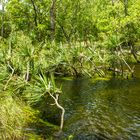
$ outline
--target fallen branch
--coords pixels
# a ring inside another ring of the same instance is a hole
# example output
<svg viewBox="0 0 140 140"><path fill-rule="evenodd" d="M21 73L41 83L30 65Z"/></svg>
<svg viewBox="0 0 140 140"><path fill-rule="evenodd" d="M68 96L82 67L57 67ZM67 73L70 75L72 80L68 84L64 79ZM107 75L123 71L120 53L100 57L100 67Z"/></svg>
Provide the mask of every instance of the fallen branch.
<svg viewBox="0 0 140 140"><path fill-rule="evenodd" d="M128 68L131 73L135 72L134 71L128 64L122 56L121 58L124 62Z"/></svg>
<svg viewBox="0 0 140 140"><path fill-rule="evenodd" d="M61 131L63 128L64 122L64 118L65 110L58 102L58 100L59 94L54 94L57 96L53 96L49 91L49 95L54 99L56 106L62 110L61 118L60 129Z"/></svg>

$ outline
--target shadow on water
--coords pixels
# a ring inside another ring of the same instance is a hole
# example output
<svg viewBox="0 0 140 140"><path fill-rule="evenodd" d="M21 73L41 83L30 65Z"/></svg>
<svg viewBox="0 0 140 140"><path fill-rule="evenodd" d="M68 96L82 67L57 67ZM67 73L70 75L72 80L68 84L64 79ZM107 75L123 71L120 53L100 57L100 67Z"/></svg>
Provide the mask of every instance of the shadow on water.
<svg viewBox="0 0 140 140"><path fill-rule="evenodd" d="M107 81L105 80L99 80L95 81L95 80L91 81L91 79L85 79L65 80L59 80L59 83L63 85L63 95L60 100L61 104L65 107L66 111L65 118L65 128L64 133L65 131L66 136L73 135L73 140L104 140L108 139L115 140L140 140L140 76L136 70L135 77L137 73L138 77L137 78L129 79L117 79L113 78ZM140 70L140 67L136 67L138 70Z"/></svg>

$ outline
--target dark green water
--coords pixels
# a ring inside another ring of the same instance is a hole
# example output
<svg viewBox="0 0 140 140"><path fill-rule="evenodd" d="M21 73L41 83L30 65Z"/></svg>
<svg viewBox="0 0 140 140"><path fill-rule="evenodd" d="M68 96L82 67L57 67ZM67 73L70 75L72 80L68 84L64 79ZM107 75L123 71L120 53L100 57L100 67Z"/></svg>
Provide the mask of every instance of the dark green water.
<svg viewBox="0 0 140 140"><path fill-rule="evenodd" d="M66 111L65 116L64 133L64 137L72 136L74 140L102 140L106 139L117 140L140 140L140 67L138 64L136 67L135 78L131 79L127 79L123 80L119 79L101 80L87 79L63 80L59 80L59 84L62 84L63 95L60 98L60 102L64 107ZM62 139L64 138L60 138L60 140Z"/></svg>

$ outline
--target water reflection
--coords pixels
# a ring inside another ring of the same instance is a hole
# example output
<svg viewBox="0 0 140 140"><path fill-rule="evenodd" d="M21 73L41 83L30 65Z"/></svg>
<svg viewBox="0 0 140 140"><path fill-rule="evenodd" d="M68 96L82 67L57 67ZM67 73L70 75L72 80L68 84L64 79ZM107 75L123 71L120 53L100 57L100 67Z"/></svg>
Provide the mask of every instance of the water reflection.
<svg viewBox="0 0 140 140"><path fill-rule="evenodd" d="M113 79L106 81L101 80L94 82L88 79L78 79L71 81L67 81L65 80L59 81L63 86L62 91L63 89L63 96L61 96L61 103L65 107L66 111L65 120L65 131L67 135L73 134L75 140L109 139L120 140L139 140L140 138L140 81L139 77L134 79L124 80Z"/></svg>

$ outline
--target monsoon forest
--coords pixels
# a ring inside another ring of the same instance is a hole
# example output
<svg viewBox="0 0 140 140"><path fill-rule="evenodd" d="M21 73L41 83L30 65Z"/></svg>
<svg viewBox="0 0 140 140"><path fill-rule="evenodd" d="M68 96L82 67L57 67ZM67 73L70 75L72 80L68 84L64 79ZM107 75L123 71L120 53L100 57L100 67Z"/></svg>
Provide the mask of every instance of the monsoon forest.
<svg viewBox="0 0 140 140"><path fill-rule="evenodd" d="M0 0L0 140L140 140L140 0Z"/></svg>

